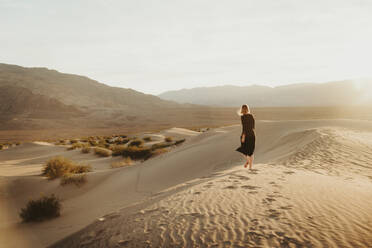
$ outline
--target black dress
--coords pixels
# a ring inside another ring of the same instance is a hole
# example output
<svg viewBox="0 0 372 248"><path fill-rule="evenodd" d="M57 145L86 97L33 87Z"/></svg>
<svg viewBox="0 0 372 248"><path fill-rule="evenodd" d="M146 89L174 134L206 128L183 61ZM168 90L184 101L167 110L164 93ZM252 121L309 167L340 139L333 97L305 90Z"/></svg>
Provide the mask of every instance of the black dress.
<svg viewBox="0 0 372 248"><path fill-rule="evenodd" d="M240 141L241 139L243 134L245 134L245 139L244 144L242 141L240 147L235 150L242 153L245 155L252 156L254 152L255 148L255 139L256 139L254 130L255 128L255 122L254 117L250 114L246 114L241 116L242 128L242 134L240 137Z"/></svg>

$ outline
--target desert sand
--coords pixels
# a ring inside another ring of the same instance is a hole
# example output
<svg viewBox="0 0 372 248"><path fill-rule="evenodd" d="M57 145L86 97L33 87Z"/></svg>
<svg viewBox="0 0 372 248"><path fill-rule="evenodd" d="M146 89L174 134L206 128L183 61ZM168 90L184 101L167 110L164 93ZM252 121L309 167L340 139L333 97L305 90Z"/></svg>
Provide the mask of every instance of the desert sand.
<svg viewBox="0 0 372 248"><path fill-rule="evenodd" d="M29 143L0 152L0 244L4 247L223 247L369 247L372 241L372 122L360 120L314 120L286 121L257 121L257 141L254 170L243 169L243 157L234 150L239 146L240 125L214 128L202 133L176 128L163 131L153 135L185 137L187 142L167 153L130 167L111 169L110 163L121 158L99 158L91 154L82 154L78 151L68 151L64 148L43 143ZM44 162L55 155L61 155L79 162L91 163L93 170L88 176L88 183L80 188L73 186L60 186L59 180L49 181L39 175ZM60 217L49 221L29 224L22 223L18 216L19 211L29 199L53 193L62 199L63 209Z"/></svg>

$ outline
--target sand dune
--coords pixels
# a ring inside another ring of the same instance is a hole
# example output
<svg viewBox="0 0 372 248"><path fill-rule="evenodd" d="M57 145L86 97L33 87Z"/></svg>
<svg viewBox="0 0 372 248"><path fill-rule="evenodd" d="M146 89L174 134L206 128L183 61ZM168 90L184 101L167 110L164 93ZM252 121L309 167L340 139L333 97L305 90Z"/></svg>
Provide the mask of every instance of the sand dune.
<svg viewBox="0 0 372 248"><path fill-rule="evenodd" d="M121 169L109 169L109 164L115 159L97 157L42 144L30 144L0 152L0 201L7 204L0 206L0 242L8 247L45 247L68 235L73 234L54 244L53 247L354 247L366 247L372 243L372 197L372 146L371 142L372 126L370 121L344 120L319 120L315 121L261 121L257 123L257 134L258 138L255 170L251 171L242 168L242 157L233 150L239 145L240 125L212 129L207 132L188 135L186 143L168 153L134 166ZM95 171L89 174L88 183L81 188L60 186L58 181L47 181L38 175L43 162L58 153L78 161L90 161ZM64 208L60 218L37 224L20 224L17 213L29 198L37 196L42 192L46 194L55 193L62 198ZM158 135L165 135L178 129L172 129ZM178 134L186 136L188 132L178 130ZM81 231L71 234L84 227Z"/></svg>

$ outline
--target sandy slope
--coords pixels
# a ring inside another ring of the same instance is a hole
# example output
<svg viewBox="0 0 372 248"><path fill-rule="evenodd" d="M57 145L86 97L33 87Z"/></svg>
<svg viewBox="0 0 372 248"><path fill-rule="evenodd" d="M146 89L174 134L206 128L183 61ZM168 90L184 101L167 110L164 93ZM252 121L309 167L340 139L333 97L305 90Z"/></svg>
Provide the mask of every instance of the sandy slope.
<svg viewBox="0 0 372 248"><path fill-rule="evenodd" d="M7 205L0 204L0 242L8 247L26 246L41 247L48 245L92 223L81 231L55 244L55 247L160 247L209 247L253 247L257 246L270 247L364 247L371 243L372 219L372 148L371 139L372 123L368 121L334 120L312 121L259 121L257 131L256 170L250 171L241 168L241 157L234 150L239 144L240 126L233 126L215 129L198 135L190 135L185 144L169 153L129 168L119 169L108 169L112 159L98 159L92 155L84 155L77 152L68 152L61 148L33 144L0 152L0 201ZM79 189L72 187L61 187L57 181L49 182L37 175L38 169L47 158L56 154L62 154L77 160L90 160L96 170L88 176L88 184ZM60 218L38 224L21 224L16 213L31 196L36 196L41 193L55 193L63 199L63 212ZM105 216L100 222L99 216Z"/></svg>

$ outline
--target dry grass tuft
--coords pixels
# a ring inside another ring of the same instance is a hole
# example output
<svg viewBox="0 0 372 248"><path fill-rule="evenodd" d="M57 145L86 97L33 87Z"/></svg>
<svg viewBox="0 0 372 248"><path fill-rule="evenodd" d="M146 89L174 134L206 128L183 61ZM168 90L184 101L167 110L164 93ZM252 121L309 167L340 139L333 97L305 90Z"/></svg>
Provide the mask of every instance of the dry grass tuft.
<svg viewBox="0 0 372 248"><path fill-rule="evenodd" d="M78 187L80 187L87 182L86 174L84 173L80 174L76 174L68 173L64 175L63 174L61 181L61 185L65 186L66 185L73 184L77 186Z"/></svg>
<svg viewBox="0 0 372 248"><path fill-rule="evenodd" d="M75 163L68 159L59 156L51 159L46 163L43 169L42 174L50 179L53 179L61 177L66 174L70 173L74 174L78 174L87 172L91 171L91 167L88 165L80 165Z"/></svg>
<svg viewBox="0 0 372 248"><path fill-rule="evenodd" d="M182 139L175 141L174 145L175 143L175 145L179 145L183 143L183 141L184 143L186 139Z"/></svg>
<svg viewBox="0 0 372 248"><path fill-rule="evenodd" d="M111 168L119 168L129 166L133 164L133 160L131 158L127 157L120 161L111 163Z"/></svg>
<svg viewBox="0 0 372 248"><path fill-rule="evenodd" d="M137 139L135 139L131 141L128 146L132 146L141 147L143 144L144 143L143 140Z"/></svg>
<svg viewBox="0 0 372 248"><path fill-rule="evenodd" d="M125 147L122 151L122 156L124 157L128 157L134 160L138 160L143 159L145 160L151 157L152 153L152 151L150 148L133 146L128 146L130 147Z"/></svg>
<svg viewBox="0 0 372 248"><path fill-rule="evenodd" d="M99 147L98 147L94 149L95 154L101 157L107 157L111 156L112 153L111 150Z"/></svg>
<svg viewBox="0 0 372 248"><path fill-rule="evenodd" d="M85 147L83 148L82 148L81 152L85 154L90 153L91 149L90 147Z"/></svg>
<svg viewBox="0 0 372 248"><path fill-rule="evenodd" d="M42 221L48 219L54 218L60 216L60 211L61 207L60 200L53 195L49 196L44 196L37 200L31 200L27 203L26 207L21 209L20 215L21 219L25 222Z"/></svg>

